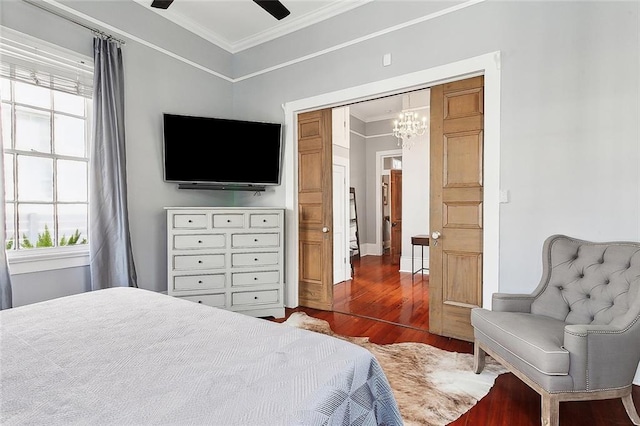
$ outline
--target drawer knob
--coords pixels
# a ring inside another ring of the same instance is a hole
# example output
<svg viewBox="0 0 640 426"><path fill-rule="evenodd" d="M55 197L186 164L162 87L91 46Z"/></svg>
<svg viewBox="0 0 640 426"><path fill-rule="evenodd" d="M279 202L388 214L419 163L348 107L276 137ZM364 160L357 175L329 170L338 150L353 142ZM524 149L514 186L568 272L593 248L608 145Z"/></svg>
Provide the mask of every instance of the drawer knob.
<svg viewBox="0 0 640 426"><path fill-rule="evenodd" d="M189 218L188 223L192 223L192 220L190 219Z"/></svg>
<svg viewBox="0 0 640 426"><path fill-rule="evenodd" d="M263 223L266 223L266 219L263 219Z"/></svg>
<svg viewBox="0 0 640 426"><path fill-rule="evenodd" d="M227 219L227 223L230 223L232 221L229 219Z"/></svg>
<svg viewBox="0 0 640 426"><path fill-rule="evenodd" d="M255 258L254 261L258 261L258 258Z"/></svg>
<svg viewBox="0 0 640 426"><path fill-rule="evenodd" d="M201 264L202 264L202 260L199 260L198 263Z"/></svg>
<svg viewBox="0 0 640 426"><path fill-rule="evenodd" d="M254 242L258 242L258 241L257 237L255 240L254 238Z"/></svg>
<svg viewBox="0 0 640 426"><path fill-rule="evenodd" d="M258 298L258 296L254 296L254 299L257 300Z"/></svg>
<svg viewBox="0 0 640 426"><path fill-rule="evenodd" d="M198 240L198 243L201 244L202 242L202 240Z"/></svg>
<svg viewBox="0 0 640 426"><path fill-rule="evenodd" d="M201 300L197 300L199 301L197 302L201 304L203 302Z"/></svg>
<svg viewBox="0 0 640 426"><path fill-rule="evenodd" d="M201 284L202 284L202 280L199 280L198 283Z"/></svg>
<svg viewBox="0 0 640 426"><path fill-rule="evenodd" d="M254 280L258 280L258 278L256 277L254 277Z"/></svg>

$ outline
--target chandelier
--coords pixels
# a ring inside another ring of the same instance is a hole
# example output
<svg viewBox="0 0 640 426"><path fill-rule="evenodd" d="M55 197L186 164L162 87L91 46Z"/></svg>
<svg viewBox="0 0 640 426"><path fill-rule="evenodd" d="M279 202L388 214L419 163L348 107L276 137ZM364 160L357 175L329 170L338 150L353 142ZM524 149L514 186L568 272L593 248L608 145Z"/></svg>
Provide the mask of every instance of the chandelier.
<svg viewBox="0 0 640 426"><path fill-rule="evenodd" d="M427 126L426 117L424 117L420 120L417 112L404 112L399 115L399 120L394 120L393 134L398 140L398 146L402 143L403 148L409 148L413 145L413 141L408 140L414 136L421 136L426 132Z"/></svg>

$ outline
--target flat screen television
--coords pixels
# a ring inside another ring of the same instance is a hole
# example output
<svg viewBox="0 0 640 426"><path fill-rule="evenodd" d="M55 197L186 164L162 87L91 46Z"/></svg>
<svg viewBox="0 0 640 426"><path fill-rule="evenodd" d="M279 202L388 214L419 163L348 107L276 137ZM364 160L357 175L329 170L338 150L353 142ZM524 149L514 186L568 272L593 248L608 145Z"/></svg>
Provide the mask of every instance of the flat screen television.
<svg viewBox="0 0 640 426"><path fill-rule="evenodd" d="M171 114L164 113L163 120L164 148L163 152L164 170L164 181L178 183L180 188L241 189L251 189L280 184L282 155L282 124L273 123Z"/></svg>

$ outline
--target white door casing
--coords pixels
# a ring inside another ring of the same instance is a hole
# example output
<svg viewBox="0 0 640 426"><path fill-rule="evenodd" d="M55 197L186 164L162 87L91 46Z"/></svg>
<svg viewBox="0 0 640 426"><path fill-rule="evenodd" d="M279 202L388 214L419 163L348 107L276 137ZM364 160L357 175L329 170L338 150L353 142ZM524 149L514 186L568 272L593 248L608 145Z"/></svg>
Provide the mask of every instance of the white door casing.
<svg viewBox="0 0 640 426"><path fill-rule="evenodd" d="M333 220L334 238L333 251L334 273L334 284L350 279L349 256L349 238L348 198L349 194L348 187L348 180L347 176L348 160L342 157L333 157Z"/></svg>
<svg viewBox="0 0 640 426"><path fill-rule="evenodd" d="M402 93L477 75L484 75L485 87L485 142L483 160L485 165L483 204L484 208L483 225L485 232L483 242L483 307L491 309L491 295L499 290L499 240L500 160L500 51L495 51L455 62L366 84L289 102L283 104L285 125L285 145L283 179L285 198L285 206L288 212L286 230L286 284L285 305L292 308L298 306L298 263L297 168L297 115L302 112L309 111L325 107L335 107L382 96Z"/></svg>

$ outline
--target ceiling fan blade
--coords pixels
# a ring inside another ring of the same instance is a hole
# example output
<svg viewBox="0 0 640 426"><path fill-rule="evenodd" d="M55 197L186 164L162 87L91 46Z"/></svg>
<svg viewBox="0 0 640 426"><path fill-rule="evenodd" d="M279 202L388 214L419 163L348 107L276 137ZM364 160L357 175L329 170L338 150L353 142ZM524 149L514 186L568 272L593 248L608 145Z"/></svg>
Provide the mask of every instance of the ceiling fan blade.
<svg viewBox="0 0 640 426"><path fill-rule="evenodd" d="M172 0L153 0L151 4L151 7L163 9L167 9L171 4L174 1Z"/></svg>
<svg viewBox="0 0 640 426"><path fill-rule="evenodd" d="M290 14L290 12L280 1L276 0L252 0L257 4L274 17L278 20L282 19Z"/></svg>

